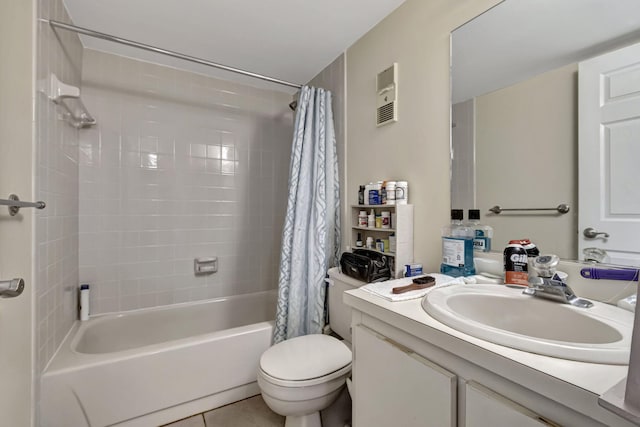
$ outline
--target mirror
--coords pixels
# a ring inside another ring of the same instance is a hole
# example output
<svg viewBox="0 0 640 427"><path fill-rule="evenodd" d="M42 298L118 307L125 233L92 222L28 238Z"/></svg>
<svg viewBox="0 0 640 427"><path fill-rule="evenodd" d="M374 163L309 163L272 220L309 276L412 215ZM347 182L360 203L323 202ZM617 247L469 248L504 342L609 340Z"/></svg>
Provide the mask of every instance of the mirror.
<svg viewBox="0 0 640 427"><path fill-rule="evenodd" d="M581 187L578 156L579 150L578 67L580 62L619 48L640 42L640 2L633 0L506 0L452 32L452 208L464 209L466 220L468 209L476 208L481 210L481 222L494 228L493 249L501 252L510 239L530 238L545 253L554 253L565 259L584 260L580 246L584 227L579 224L579 192ZM536 209L493 213L489 210L496 205L504 209ZM563 203L570 206L569 212L563 214L554 209ZM604 262L621 263L619 258L605 258ZM594 246L605 237L599 236L594 241ZM635 259L627 264L637 265Z"/></svg>

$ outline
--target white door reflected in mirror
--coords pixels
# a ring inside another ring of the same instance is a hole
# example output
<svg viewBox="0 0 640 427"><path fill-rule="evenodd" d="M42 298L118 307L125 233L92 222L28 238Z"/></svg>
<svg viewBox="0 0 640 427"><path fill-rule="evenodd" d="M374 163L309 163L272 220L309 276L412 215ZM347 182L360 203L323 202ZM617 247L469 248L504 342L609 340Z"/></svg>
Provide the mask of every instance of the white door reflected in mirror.
<svg viewBox="0 0 640 427"><path fill-rule="evenodd" d="M585 229L579 237L579 257L584 260L584 249L595 247L606 251L608 263L640 266L640 247L637 240L640 235L640 169L637 164L640 157L640 43L584 61L579 64L579 194L579 229Z"/></svg>

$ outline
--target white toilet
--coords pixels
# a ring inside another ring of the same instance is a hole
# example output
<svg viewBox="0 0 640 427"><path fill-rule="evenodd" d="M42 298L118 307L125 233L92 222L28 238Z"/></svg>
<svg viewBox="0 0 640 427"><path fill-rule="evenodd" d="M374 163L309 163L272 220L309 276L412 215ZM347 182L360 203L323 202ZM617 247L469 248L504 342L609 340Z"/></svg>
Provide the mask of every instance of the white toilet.
<svg viewBox="0 0 640 427"><path fill-rule="evenodd" d="M343 341L328 335L317 334L298 337L276 344L262 354L258 376L258 382L264 401L275 412L286 417L285 427L321 427L320 411L330 406L340 394L351 372L351 334L350 330L351 318L350 308L341 301L343 292L365 284L340 273L338 268L333 268L328 271L332 285L328 289L328 302L330 326L333 331L345 339Z"/></svg>

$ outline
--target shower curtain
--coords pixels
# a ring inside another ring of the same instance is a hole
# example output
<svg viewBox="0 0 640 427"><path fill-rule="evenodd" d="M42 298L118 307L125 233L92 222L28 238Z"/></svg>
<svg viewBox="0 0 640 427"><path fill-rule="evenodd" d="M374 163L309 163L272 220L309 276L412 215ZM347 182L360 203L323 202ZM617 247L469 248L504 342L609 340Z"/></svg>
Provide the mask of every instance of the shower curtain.
<svg viewBox="0 0 640 427"><path fill-rule="evenodd" d="M297 336L322 332L324 324L325 280L327 269L337 264L340 247L340 218L338 164L330 92L323 89L304 86L301 90L296 113L289 176L288 203L283 232L279 274L277 311L274 335L274 344Z"/></svg>

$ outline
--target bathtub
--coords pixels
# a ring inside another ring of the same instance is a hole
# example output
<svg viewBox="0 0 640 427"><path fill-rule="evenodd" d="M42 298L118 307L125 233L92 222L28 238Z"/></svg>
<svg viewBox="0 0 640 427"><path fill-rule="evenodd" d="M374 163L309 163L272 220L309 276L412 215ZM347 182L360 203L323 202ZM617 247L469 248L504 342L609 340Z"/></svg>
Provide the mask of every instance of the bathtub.
<svg viewBox="0 0 640 427"><path fill-rule="evenodd" d="M77 322L44 372L41 381L41 399L40 418L42 427L156 426L259 394L256 378L260 355L271 345L276 303L276 292L257 293L165 307L139 310L122 314L101 315L84 322Z"/></svg>

